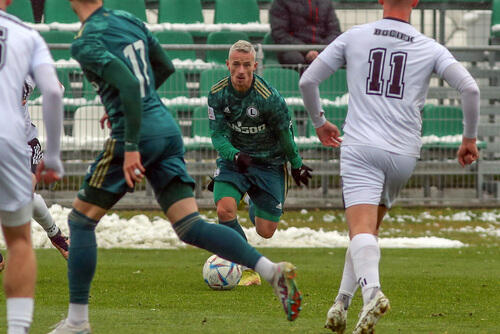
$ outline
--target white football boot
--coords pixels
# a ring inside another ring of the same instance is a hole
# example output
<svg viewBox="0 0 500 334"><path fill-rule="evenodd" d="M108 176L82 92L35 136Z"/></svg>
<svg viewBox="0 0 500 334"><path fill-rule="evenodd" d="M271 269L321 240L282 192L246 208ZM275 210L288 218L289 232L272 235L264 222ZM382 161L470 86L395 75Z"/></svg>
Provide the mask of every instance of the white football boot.
<svg viewBox="0 0 500 334"><path fill-rule="evenodd" d="M370 334L374 332L374 328L377 322L383 314L384 315L390 308L390 304L388 298L383 294L381 290L378 290L375 295L362 309L360 313L358 322L352 334Z"/></svg>
<svg viewBox="0 0 500 334"><path fill-rule="evenodd" d="M347 316L347 311L345 308L344 304L341 300L337 300L332 306L329 310L327 314L327 319L324 327L330 329L334 332L339 334L343 334L346 328Z"/></svg>
<svg viewBox="0 0 500 334"><path fill-rule="evenodd" d="M85 322L78 326L71 325L67 320L68 319L64 319L56 325L55 329L48 333L49 334L91 334L91 330L89 322Z"/></svg>

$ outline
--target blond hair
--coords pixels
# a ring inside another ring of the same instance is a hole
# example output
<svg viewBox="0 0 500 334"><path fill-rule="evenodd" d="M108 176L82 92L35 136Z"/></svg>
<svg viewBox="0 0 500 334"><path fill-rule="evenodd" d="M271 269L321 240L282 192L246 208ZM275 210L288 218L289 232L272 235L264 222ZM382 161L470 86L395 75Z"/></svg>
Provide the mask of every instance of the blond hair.
<svg viewBox="0 0 500 334"><path fill-rule="evenodd" d="M251 43L247 41L243 40L238 40L238 41L234 43L231 47L229 51L229 57L233 51L236 51L253 54L252 55L255 60L256 54L256 53L255 49Z"/></svg>

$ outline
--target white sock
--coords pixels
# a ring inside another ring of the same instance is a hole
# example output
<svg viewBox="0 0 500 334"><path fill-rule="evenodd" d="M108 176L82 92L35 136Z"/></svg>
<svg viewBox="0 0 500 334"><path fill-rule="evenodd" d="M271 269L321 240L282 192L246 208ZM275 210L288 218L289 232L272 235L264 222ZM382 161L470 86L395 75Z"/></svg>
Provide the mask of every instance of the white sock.
<svg viewBox="0 0 500 334"><path fill-rule="evenodd" d="M71 303L69 304L68 313L68 322L73 325L77 326L85 322L88 322L88 304L81 304Z"/></svg>
<svg viewBox="0 0 500 334"><path fill-rule="evenodd" d="M353 237L349 246L354 269L358 283L361 286L362 290L364 304L368 303L372 296L372 288L380 288L379 273L380 250L376 239L374 235L365 233L361 233Z"/></svg>
<svg viewBox="0 0 500 334"><path fill-rule="evenodd" d="M34 192L33 209L33 217L36 222L39 223L46 232L49 237L56 235L59 230L54 221L42 196Z"/></svg>
<svg viewBox="0 0 500 334"><path fill-rule="evenodd" d="M275 268L276 264L272 262L268 259L266 257L262 256L258 261L255 267L255 271L259 273L264 279L270 283L272 283L273 277L275 272Z"/></svg>
<svg viewBox="0 0 500 334"><path fill-rule="evenodd" d="M358 287L357 279L355 274L350 251L350 249L348 246L345 257L345 261L342 278L337 298L334 300L342 299L346 308L347 309Z"/></svg>
<svg viewBox="0 0 500 334"><path fill-rule="evenodd" d="M8 334L27 334L32 321L34 305L34 298L7 298L7 310Z"/></svg>

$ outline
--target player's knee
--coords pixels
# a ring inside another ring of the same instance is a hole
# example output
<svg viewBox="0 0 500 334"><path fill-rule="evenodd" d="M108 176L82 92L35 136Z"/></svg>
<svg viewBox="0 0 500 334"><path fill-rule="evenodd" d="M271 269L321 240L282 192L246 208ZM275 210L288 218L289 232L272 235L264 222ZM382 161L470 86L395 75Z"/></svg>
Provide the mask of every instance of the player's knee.
<svg viewBox="0 0 500 334"><path fill-rule="evenodd" d="M236 207L234 207L228 203L222 202L222 200L217 203L217 214L220 221L228 221L232 220L236 218Z"/></svg>
<svg viewBox="0 0 500 334"><path fill-rule="evenodd" d="M269 221L266 221L262 222L257 216L256 225L256 230L258 234L262 237L267 239L271 238L274 234L277 228L277 223Z"/></svg>

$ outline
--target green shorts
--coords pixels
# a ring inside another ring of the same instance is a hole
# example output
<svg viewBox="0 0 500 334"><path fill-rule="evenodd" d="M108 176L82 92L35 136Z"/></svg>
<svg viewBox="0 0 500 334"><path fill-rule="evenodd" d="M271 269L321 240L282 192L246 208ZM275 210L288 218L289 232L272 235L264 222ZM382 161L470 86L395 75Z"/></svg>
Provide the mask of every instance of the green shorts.
<svg viewBox="0 0 500 334"><path fill-rule="evenodd" d="M104 144L104 149L98 156L87 173L78 196L82 200L97 205L102 208L109 209L114 204L128 191L133 191L126 183L123 171L124 149L124 142L110 137ZM146 170L145 175L157 196L173 179L178 178L184 183L189 184L194 187L195 181L188 175L184 159L184 148L181 136L170 136L140 141L139 148L142 164ZM103 198L98 198L100 194L107 198L103 204Z"/></svg>
<svg viewBox="0 0 500 334"><path fill-rule="evenodd" d="M217 169L215 177L215 182L224 182L232 184L242 194L247 193L258 210L267 213L266 219L270 216L279 218L283 212L283 207L288 186L288 174L286 165L251 165L246 173L239 173L234 162L219 158L217 161ZM234 197L233 194L214 191L214 199L215 203L223 197ZM235 198L237 203L240 201Z"/></svg>

